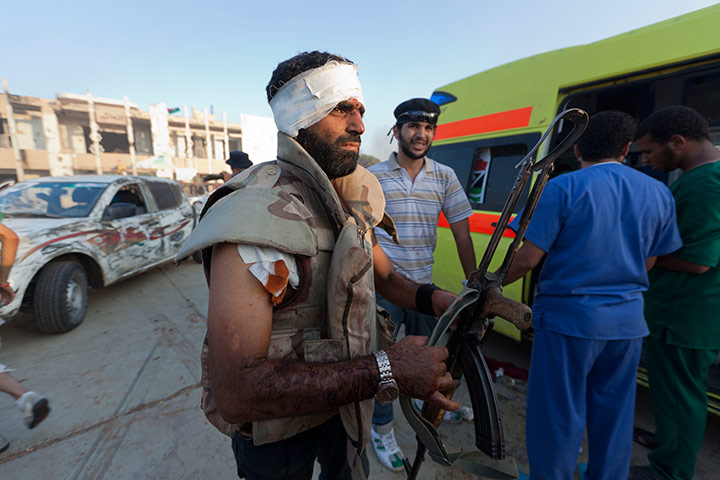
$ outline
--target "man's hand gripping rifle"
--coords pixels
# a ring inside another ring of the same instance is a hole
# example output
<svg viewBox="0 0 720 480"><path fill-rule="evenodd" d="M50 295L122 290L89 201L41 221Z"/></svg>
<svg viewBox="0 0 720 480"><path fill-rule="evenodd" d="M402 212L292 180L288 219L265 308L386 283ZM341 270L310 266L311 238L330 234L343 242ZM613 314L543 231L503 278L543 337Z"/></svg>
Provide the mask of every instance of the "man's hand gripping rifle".
<svg viewBox="0 0 720 480"><path fill-rule="evenodd" d="M434 404L424 402L421 416L408 399L402 396L400 402L404 413L417 435L418 447L413 465L406 459L405 466L409 479L415 479L427 450L433 460L444 465L453 465L475 474L489 478L504 479L518 478L517 465L512 457L505 458L503 432L497 400L489 369L479 347L493 326L493 317L498 316L512 322L519 330L526 330L532 324L532 311L528 306L504 297L501 286L516 253L557 158L577 141L587 125L588 115L580 109L569 109L558 115L534 147L516 167L519 172L478 268L469 276L466 287L441 317L428 343L435 346L452 323L456 325L446 344L449 354L446 364L455 382L452 390L444 393L450 399L464 374L466 379L474 413L476 446L484 455L476 451L448 453L437 432L445 412ZM516 234L499 269L494 274L489 271L489 265L525 187L534 171L538 173L521 216ZM558 122L571 121L574 129L547 156L537 161L533 158Z"/></svg>

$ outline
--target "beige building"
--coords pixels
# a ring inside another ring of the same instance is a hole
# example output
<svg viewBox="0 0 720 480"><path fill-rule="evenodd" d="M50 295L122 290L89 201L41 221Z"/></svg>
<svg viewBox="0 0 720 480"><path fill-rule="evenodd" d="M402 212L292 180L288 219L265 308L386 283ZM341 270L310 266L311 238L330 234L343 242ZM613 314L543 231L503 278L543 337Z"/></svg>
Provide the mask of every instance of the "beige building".
<svg viewBox="0 0 720 480"><path fill-rule="evenodd" d="M148 174L187 180L196 174L216 173L229 169L225 163L229 151L242 149L242 131L239 124L227 123L225 113L220 121L213 115L185 107L171 115L166 104L151 105L148 112L139 109L138 105L129 101L94 97L90 94L57 94L55 100L9 94L5 93L0 95L0 179L24 179L46 176L104 173Z"/></svg>

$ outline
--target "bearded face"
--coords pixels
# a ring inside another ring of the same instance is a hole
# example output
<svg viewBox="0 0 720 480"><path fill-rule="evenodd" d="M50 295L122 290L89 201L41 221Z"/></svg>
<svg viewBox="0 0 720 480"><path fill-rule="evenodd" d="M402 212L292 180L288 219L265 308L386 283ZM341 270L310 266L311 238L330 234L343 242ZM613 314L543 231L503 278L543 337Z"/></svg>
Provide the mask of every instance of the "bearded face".
<svg viewBox="0 0 720 480"><path fill-rule="evenodd" d="M364 106L356 99L339 102L334 109L318 122L304 129L300 129L296 139L314 159L325 172L330 179L342 177L354 172L357 166L361 141L360 137L364 131L364 124L362 120L365 110Z"/></svg>
<svg viewBox="0 0 720 480"><path fill-rule="evenodd" d="M680 161L676 153L670 147L667 142L659 142L655 140L648 134L636 140L636 144L642 155L643 161L658 170L664 172L669 172L680 167Z"/></svg>
<svg viewBox="0 0 720 480"><path fill-rule="evenodd" d="M415 160L424 158L432 145L435 132L435 126L427 122L416 122L405 123L395 127L395 134L398 141L399 147L403 154L409 158Z"/></svg>
<svg viewBox="0 0 720 480"><path fill-rule="evenodd" d="M331 179L345 176L353 172L356 168L359 157L359 151L345 148L346 144L360 144L360 135L344 134L334 138L317 133L310 129L301 129L296 138L297 142L308 152L327 175Z"/></svg>

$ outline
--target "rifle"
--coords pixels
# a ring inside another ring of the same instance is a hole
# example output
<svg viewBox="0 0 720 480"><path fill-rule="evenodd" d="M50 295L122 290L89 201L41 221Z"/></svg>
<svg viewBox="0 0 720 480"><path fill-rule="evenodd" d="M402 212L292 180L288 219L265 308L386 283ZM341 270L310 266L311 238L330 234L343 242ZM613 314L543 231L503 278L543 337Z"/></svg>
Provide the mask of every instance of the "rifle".
<svg viewBox="0 0 720 480"><path fill-rule="evenodd" d="M223 178L224 177L220 174L210 173L212 174L205 175L202 179L204 180L202 181L222 180Z"/></svg>
<svg viewBox="0 0 720 480"><path fill-rule="evenodd" d="M446 363L454 381L451 390L443 394L450 399L464 374L466 379L474 413L475 445L484 455L476 451L448 453L437 432L445 412L440 407L425 401L420 414L407 397L401 397L400 401L404 414L416 433L418 445L414 461L404 460L408 480L416 479L427 450L433 460L444 465L453 465L475 474L496 479L508 479L519 478L514 458L505 456L505 447L498 403L490 372L480 349L482 343L492 329L495 315L508 320L521 330L525 330L531 326L533 314L529 306L502 296L502 283L519 248L541 194L552 172L554 161L580 138L588 122L588 114L581 109L567 109L557 116L534 147L515 167L519 171L491 238L477 269L468 278L465 288L441 317L429 341L429 345L436 345L451 324L458 318L456 330L452 331L446 344L449 354ZM538 173L520 218L517 232L497 272L489 272L489 266L512 214L533 171ZM564 121L572 122L574 128L550 153L540 160L534 161L535 155L557 124Z"/></svg>

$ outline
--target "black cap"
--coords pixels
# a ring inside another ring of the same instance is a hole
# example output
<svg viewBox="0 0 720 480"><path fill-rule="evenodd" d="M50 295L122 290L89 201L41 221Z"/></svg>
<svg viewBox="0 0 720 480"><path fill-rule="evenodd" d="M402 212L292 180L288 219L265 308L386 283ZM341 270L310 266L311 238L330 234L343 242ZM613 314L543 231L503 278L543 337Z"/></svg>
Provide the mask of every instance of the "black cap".
<svg viewBox="0 0 720 480"><path fill-rule="evenodd" d="M230 151L230 158L224 162L232 167L241 168L248 168L253 165L249 158L248 154L242 151Z"/></svg>
<svg viewBox="0 0 720 480"><path fill-rule="evenodd" d="M423 98L414 98L403 102L396 107L394 111L394 115L396 119L396 125L413 121L421 121L430 123L436 125L440 111L440 107L433 101Z"/></svg>

